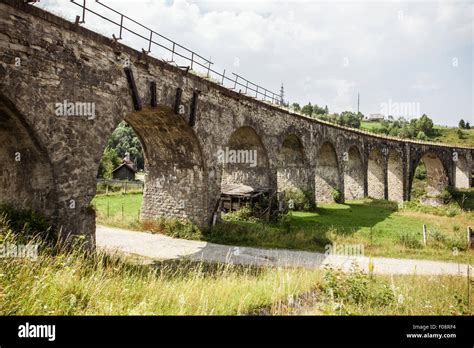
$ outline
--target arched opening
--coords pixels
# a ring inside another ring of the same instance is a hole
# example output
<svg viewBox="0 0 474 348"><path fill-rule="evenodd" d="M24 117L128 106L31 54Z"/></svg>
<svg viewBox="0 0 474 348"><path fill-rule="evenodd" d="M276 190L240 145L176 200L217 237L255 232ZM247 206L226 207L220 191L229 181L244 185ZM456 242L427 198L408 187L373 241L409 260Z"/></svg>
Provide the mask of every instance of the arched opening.
<svg viewBox="0 0 474 348"><path fill-rule="evenodd" d="M448 176L441 160L433 153L425 153L420 159L414 170L412 177L411 194L411 199L418 199L424 203L433 204L440 204L442 203L439 198L448 184Z"/></svg>
<svg viewBox="0 0 474 348"><path fill-rule="evenodd" d="M465 157L461 155L457 157L457 160L455 160L455 187L459 189L466 189L470 188L470 174L471 170L468 165L468 163Z"/></svg>
<svg viewBox="0 0 474 348"><path fill-rule="evenodd" d="M368 196L377 199L385 199L385 180L384 159L382 154L379 149L375 149L370 152L368 162L367 183L368 181Z"/></svg>
<svg viewBox="0 0 474 348"><path fill-rule="evenodd" d="M293 134L286 137L278 154L277 183L278 191L281 192L291 188L297 188L308 192L308 174L305 167L306 161L303 146L299 138Z"/></svg>
<svg viewBox="0 0 474 348"><path fill-rule="evenodd" d="M388 200L392 201L401 202L404 200L403 189L403 165L400 157L396 151L390 151L388 159L387 173L388 195Z"/></svg>
<svg viewBox="0 0 474 348"><path fill-rule="evenodd" d="M337 155L333 145L326 141L321 147L317 156L316 164L315 187L316 202L333 202L333 192L336 190L340 190L340 185Z"/></svg>
<svg viewBox="0 0 474 348"><path fill-rule="evenodd" d="M20 210L31 210L39 212L48 217L54 218L56 198L52 167L46 151L34 136L30 128L16 109L11 103L0 96L0 160L2 164L0 171L0 204L4 204Z"/></svg>
<svg viewBox="0 0 474 348"><path fill-rule="evenodd" d="M345 162L344 177L345 199L348 200L360 199L364 197L364 172L362 159L359 150L354 146L350 148L347 154L347 161Z"/></svg>
<svg viewBox="0 0 474 348"><path fill-rule="evenodd" d="M192 129L183 118L174 115L172 111L164 108L158 109L145 109L127 116L122 124L117 129L119 139L112 142L119 148L120 167L114 169L114 181L126 181L129 189L138 187L130 182L134 171L144 170L143 177L135 176L136 181L143 180L143 195L139 214L141 221L154 220L161 217L182 219L190 220L199 225L206 225L208 221L206 181L207 175L204 168L200 145ZM137 157L137 152L132 149L136 149L141 145L143 149L143 158ZM136 135L132 141L128 141L128 145L124 145L123 141L129 138L130 132ZM129 153L128 161L123 159L124 151ZM130 220L137 219L138 212L132 213L128 214L136 214ZM128 204L139 204L134 200ZM119 218L125 215L119 211Z"/></svg>
<svg viewBox="0 0 474 348"><path fill-rule="evenodd" d="M218 162L223 166L222 179L222 187L223 191L232 186L237 185L242 185L249 186L254 189L266 189L270 187L269 170L269 163L267 153L263 146L260 138L253 128L249 127L241 127L232 134L226 147L218 149Z"/></svg>

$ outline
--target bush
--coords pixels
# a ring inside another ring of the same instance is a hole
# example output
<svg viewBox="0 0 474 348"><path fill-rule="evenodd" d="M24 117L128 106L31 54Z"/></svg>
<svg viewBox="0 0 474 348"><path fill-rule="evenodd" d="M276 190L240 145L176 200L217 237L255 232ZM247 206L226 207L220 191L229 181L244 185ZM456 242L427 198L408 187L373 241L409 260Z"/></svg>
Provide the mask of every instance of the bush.
<svg viewBox="0 0 474 348"><path fill-rule="evenodd" d="M13 232L15 232L20 240L25 241L29 240L34 237L40 236L46 240L53 240L49 221L43 216L37 212L25 210L16 210L15 208L5 205L0 205L0 215L4 221Z"/></svg>
<svg viewBox="0 0 474 348"><path fill-rule="evenodd" d="M255 210L251 207L251 206L247 204L238 210L234 212L229 212L223 215L223 219L226 221L233 222L257 222L260 220L255 216L256 214Z"/></svg>
<svg viewBox="0 0 474 348"><path fill-rule="evenodd" d="M202 231L195 225L191 222L186 220L173 219L165 218L160 218L156 220L151 220L143 221L143 228L153 233L159 233L175 238L187 239L196 240L200 240L202 235Z"/></svg>
<svg viewBox="0 0 474 348"><path fill-rule="evenodd" d="M331 194L334 201L335 202L341 204L343 203L343 196L341 192L342 191L337 190L333 190Z"/></svg>
<svg viewBox="0 0 474 348"><path fill-rule="evenodd" d="M413 249L419 249L423 247L422 243L413 235L409 233L405 232L399 234L398 239L399 243L408 248Z"/></svg>
<svg viewBox="0 0 474 348"><path fill-rule="evenodd" d="M441 195L441 198L443 202L443 204L447 204L451 202L453 199L453 189L450 187L448 187L444 189Z"/></svg>
<svg viewBox="0 0 474 348"><path fill-rule="evenodd" d="M321 287L334 301L339 301L359 304L364 303L369 303L381 306L385 306L389 305L395 301L395 296L389 284L385 281L376 279L361 271L356 264L353 264L350 273L345 273L340 270L331 268L326 268Z"/></svg>
<svg viewBox="0 0 474 348"><path fill-rule="evenodd" d="M294 203L294 207L293 210L298 211L309 211L315 208L314 207L310 202L311 201L308 193L300 189L301 188L292 187L287 189L284 192L285 196L285 200L287 204L291 199Z"/></svg>

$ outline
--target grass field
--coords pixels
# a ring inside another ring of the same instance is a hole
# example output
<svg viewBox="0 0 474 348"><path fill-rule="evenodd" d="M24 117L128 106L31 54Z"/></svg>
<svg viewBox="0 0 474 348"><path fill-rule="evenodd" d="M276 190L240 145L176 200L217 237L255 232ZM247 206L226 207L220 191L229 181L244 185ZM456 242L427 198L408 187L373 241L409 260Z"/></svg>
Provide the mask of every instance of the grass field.
<svg viewBox="0 0 474 348"><path fill-rule="evenodd" d="M315 314L338 315L361 314L400 314L417 315L421 314L468 315L473 313L473 305L469 301L466 277L437 277L403 276L389 278L365 274L357 270L347 274L334 269L316 270L289 268L265 268L180 261L153 262L147 259L105 254L101 252L85 253L78 249L74 251L62 251L37 239L23 236L21 232L11 230L6 220L0 217L0 241L15 244L27 238L31 244L40 243L39 254L35 260L23 258L0 258L0 315L176 315Z"/></svg>
<svg viewBox="0 0 474 348"><path fill-rule="evenodd" d="M344 204L322 204L313 212L294 212L284 222L269 224L254 222L226 222L216 225L212 230L193 235L193 238L223 244L272 248L279 248L314 251L324 251L325 246L330 243L345 244L364 244L365 255L410 258L423 258L467 262L467 258L474 256L472 252L464 251L466 244L466 227L474 224L474 212L461 212L453 207L437 208L427 208L416 205L401 209L392 202L368 200L354 201ZM142 195L127 195L97 196L94 201L97 212L97 223L136 230L147 230L147 224L141 223L138 218ZM427 224L428 242L425 247L422 243L423 224ZM124 205L125 214L122 220L121 205ZM107 217L107 202L109 202L109 217ZM453 248L457 248L457 252L453 252ZM450 213L452 208L454 216Z"/></svg>
<svg viewBox="0 0 474 348"><path fill-rule="evenodd" d="M464 134L463 138L459 138L457 132L458 128L453 127L439 126L434 126L437 133L435 136L429 137L428 141L440 142L448 144L455 144L474 147L474 129L462 130L463 135ZM381 128L380 122L373 122L361 121L361 129L364 130L376 132L377 129Z"/></svg>

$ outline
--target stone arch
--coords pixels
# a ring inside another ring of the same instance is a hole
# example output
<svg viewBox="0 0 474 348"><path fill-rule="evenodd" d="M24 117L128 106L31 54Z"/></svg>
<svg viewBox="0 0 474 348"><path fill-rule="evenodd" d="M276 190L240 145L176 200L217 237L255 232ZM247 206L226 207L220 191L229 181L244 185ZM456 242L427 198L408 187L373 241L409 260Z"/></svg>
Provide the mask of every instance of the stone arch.
<svg viewBox="0 0 474 348"><path fill-rule="evenodd" d="M368 187L368 196L377 199L385 199L385 177L386 173L385 168L385 162L384 157L381 152L378 148L374 148L369 154L368 159L367 181Z"/></svg>
<svg viewBox="0 0 474 348"><path fill-rule="evenodd" d="M340 178L337 154L335 148L329 141L323 143L319 150L316 160L315 183L315 194L317 202L329 202L333 201L332 194L333 190L340 190Z"/></svg>
<svg viewBox="0 0 474 348"><path fill-rule="evenodd" d="M0 171L0 204L5 204L21 210L27 209L39 212L52 219L50 221L54 226L57 210L55 203L57 199L53 170L50 159L45 148L40 143L34 133L21 114L7 99L0 95L0 160L2 164Z"/></svg>
<svg viewBox="0 0 474 348"><path fill-rule="evenodd" d="M277 187L280 192L292 187L299 188L304 191L308 191L308 174L306 168L306 164L307 162L303 145L300 139L295 134L291 134L286 136L281 146L277 155Z"/></svg>
<svg viewBox="0 0 474 348"><path fill-rule="evenodd" d="M261 138L253 128L248 126L244 126L235 130L230 137L226 147L218 149L218 162L222 167L222 186L237 184L247 185L257 189L266 189L271 187L268 154L262 142Z"/></svg>
<svg viewBox="0 0 474 348"><path fill-rule="evenodd" d="M427 185L427 197L437 197L442 194L443 190L448 186L449 182L447 171L440 158L435 154L431 152L425 152L416 163L417 164L421 161L425 165L426 169ZM417 165L415 165L411 177L413 177L415 169Z"/></svg>
<svg viewBox="0 0 474 348"><path fill-rule="evenodd" d="M344 171L344 191L345 199L350 200L364 198L364 170L362 158L360 152L356 146L352 146L347 153L347 158L345 162Z"/></svg>
<svg viewBox="0 0 474 348"><path fill-rule="evenodd" d="M469 167L468 162L465 156L461 155L457 156L457 161L454 161L455 167L455 187L459 189L466 189L470 188L470 176L471 170Z"/></svg>
<svg viewBox="0 0 474 348"><path fill-rule="evenodd" d="M127 115L124 120L132 127L140 140L144 151L145 163L145 181L141 214L141 218L145 220L158 218L163 216L190 220L203 226L209 222L208 209L208 197L206 188L207 176L200 144L193 130L183 118L177 116L169 109L162 107L155 109L145 109Z"/></svg>
<svg viewBox="0 0 474 348"><path fill-rule="evenodd" d="M387 172L388 200L392 201L401 202L404 200L403 179L403 165L401 157L395 150L390 150L388 158Z"/></svg>

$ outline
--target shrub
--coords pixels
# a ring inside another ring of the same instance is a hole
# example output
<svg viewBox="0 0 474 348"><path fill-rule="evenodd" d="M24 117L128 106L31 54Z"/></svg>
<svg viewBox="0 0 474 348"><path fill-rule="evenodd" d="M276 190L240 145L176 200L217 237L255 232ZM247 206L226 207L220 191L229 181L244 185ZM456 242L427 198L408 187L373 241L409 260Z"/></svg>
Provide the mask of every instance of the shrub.
<svg viewBox="0 0 474 348"><path fill-rule="evenodd" d="M335 202L341 204L343 203L343 196L340 190L333 190L331 194L334 201Z"/></svg>
<svg viewBox="0 0 474 348"><path fill-rule="evenodd" d="M0 215L5 223L12 231L16 233L18 238L23 241L27 241L36 236L40 236L46 240L52 240L53 238L51 231L50 224L44 216L34 211L22 210L16 210L15 208L5 205L0 205Z"/></svg>
<svg viewBox="0 0 474 348"><path fill-rule="evenodd" d="M427 175L426 168L425 166L421 161L420 164L416 167L414 177L419 180L423 180L426 179Z"/></svg>
<svg viewBox="0 0 474 348"><path fill-rule="evenodd" d="M196 240L200 240L202 235L202 231L195 225L191 222L187 220L172 219L166 218L160 218L156 220L149 220L143 221L143 227L144 229L154 233L159 233L175 238L189 239Z"/></svg>
<svg viewBox="0 0 474 348"><path fill-rule="evenodd" d="M257 214L256 213L254 209L249 205L245 205L238 210L234 212L229 212L223 215L223 219L226 221L233 222L258 222L259 220L255 215Z"/></svg>
<svg viewBox="0 0 474 348"><path fill-rule="evenodd" d="M447 204L451 202L453 199L453 189L450 187L448 187L444 189L441 195L441 196L443 203L443 204Z"/></svg>
<svg viewBox="0 0 474 348"><path fill-rule="evenodd" d="M389 305L395 301L395 295L389 284L383 280L378 280L361 271L357 265L353 264L349 273L345 273L340 270L331 268L326 268L321 285L321 289L327 293L333 300L359 304L364 303L371 303L380 306L385 306Z"/></svg>
<svg viewBox="0 0 474 348"><path fill-rule="evenodd" d="M408 248L413 249L419 249L423 247L422 243L417 239L414 235L407 232L405 232L399 234L398 239L399 243Z"/></svg>
<svg viewBox="0 0 474 348"><path fill-rule="evenodd" d="M291 188L288 188L284 191L285 195L285 200L287 204L291 199L294 203L294 210L298 211L302 210L307 211L311 210L314 208L310 202L309 193L305 192L299 188L293 187L289 187Z"/></svg>

